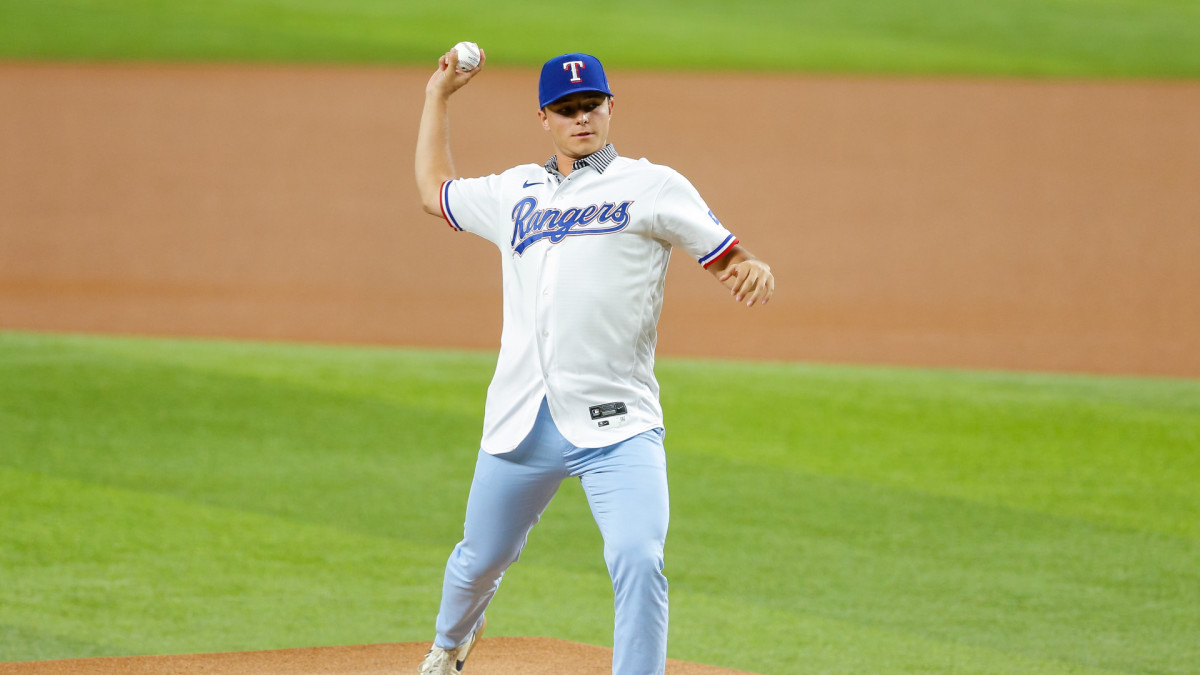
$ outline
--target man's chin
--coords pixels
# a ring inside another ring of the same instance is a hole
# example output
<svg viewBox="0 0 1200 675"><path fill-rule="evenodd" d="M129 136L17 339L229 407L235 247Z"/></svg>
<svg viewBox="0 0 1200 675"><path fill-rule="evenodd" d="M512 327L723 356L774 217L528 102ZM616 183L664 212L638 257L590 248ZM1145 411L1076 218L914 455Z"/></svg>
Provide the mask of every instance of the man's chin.
<svg viewBox="0 0 1200 675"><path fill-rule="evenodd" d="M574 159L578 159L589 156L603 147L598 140L593 139L589 139L585 142L572 143L569 151Z"/></svg>

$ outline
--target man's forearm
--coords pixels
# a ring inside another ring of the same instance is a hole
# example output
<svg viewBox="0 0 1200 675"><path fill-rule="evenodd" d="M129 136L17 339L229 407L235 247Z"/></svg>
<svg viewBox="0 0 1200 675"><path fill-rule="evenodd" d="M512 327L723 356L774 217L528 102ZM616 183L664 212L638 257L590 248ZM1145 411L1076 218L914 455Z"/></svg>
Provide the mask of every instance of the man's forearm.
<svg viewBox="0 0 1200 675"><path fill-rule="evenodd" d="M449 131L447 98L433 94L428 94L425 100L418 135L415 157L415 172L417 185L424 209L431 214L440 215L440 187L446 181L455 177L454 167L449 144Z"/></svg>
<svg viewBox="0 0 1200 675"><path fill-rule="evenodd" d="M486 54L480 49L480 63L468 71L458 71L458 50L452 49L439 59L438 68L427 83L425 101L418 133L414 164L416 181L424 210L433 215L441 215L440 190L443 183L456 177L449 142L448 100L451 95L480 73L486 61Z"/></svg>

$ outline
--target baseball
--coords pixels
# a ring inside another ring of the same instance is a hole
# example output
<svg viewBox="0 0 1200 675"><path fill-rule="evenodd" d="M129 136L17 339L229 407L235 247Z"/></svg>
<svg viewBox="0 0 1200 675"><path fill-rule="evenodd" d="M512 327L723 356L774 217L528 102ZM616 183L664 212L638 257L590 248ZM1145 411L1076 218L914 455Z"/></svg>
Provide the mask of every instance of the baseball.
<svg viewBox="0 0 1200 675"><path fill-rule="evenodd" d="M476 43L465 41L457 43L454 47L458 55L458 68L463 71L471 71L479 65L481 58L480 49Z"/></svg>

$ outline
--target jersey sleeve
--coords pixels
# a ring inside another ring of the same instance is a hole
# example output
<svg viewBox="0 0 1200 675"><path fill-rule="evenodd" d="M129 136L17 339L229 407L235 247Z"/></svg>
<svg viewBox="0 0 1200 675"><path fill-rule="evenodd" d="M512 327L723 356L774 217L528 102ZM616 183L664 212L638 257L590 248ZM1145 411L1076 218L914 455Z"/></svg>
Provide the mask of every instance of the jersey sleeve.
<svg viewBox="0 0 1200 675"><path fill-rule="evenodd" d="M502 186L504 182L504 175L494 175L478 178L463 178L445 181L440 188L440 205L443 217L452 229L476 234L500 246L508 240L512 224L504 219Z"/></svg>
<svg viewBox="0 0 1200 675"><path fill-rule="evenodd" d="M654 228L655 236L688 252L705 268L724 255L738 243L738 239L723 226L691 183L681 175L671 171L656 198Z"/></svg>

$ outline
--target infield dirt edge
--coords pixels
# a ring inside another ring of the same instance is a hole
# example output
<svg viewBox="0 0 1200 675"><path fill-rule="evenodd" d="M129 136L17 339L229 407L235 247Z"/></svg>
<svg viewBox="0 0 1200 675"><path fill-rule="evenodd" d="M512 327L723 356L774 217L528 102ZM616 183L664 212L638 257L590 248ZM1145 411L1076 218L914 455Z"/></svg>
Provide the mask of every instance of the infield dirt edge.
<svg viewBox="0 0 1200 675"><path fill-rule="evenodd" d="M0 673L7 675L147 675L153 673L243 675L287 675L384 674L413 673L429 646L428 641L366 645L335 646L244 652L176 655L105 657L0 664ZM470 675L559 675L564 672L580 675L604 675L611 672L612 649L603 647L543 637L498 637L482 639L464 672ZM753 675L745 672L669 659L666 675Z"/></svg>

